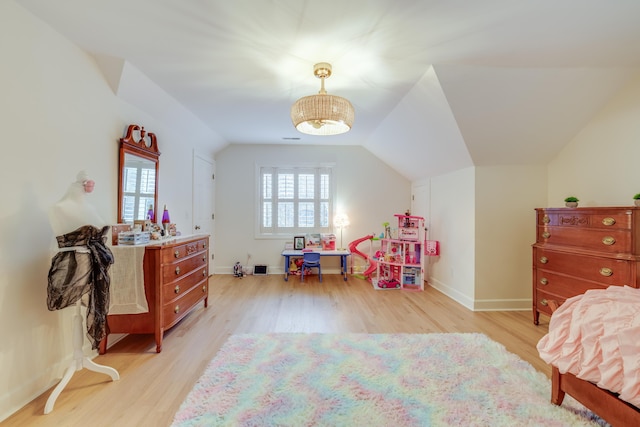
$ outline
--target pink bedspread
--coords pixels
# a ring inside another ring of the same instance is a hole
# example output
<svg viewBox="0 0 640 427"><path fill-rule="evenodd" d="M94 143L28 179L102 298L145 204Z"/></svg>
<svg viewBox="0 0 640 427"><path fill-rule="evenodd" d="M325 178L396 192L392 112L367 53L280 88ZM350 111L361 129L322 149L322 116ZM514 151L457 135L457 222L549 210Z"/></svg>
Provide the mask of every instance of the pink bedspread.
<svg viewBox="0 0 640 427"><path fill-rule="evenodd" d="M561 373L571 373L582 379L595 383L600 387L619 394L621 399L640 407L640 290L630 287L612 286L603 290L590 290L583 294L569 299L556 310L551 318L548 334L543 337L537 345L540 356L544 361L557 367Z"/></svg>

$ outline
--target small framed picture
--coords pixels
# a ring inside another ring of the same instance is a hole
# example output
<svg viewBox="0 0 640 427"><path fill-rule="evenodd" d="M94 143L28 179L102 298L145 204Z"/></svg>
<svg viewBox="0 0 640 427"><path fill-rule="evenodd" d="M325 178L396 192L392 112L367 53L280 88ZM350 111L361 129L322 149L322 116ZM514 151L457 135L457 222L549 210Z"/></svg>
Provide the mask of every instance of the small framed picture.
<svg viewBox="0 0 640 427"><path fill-rule="evenodd" d="M303 236L297 236L295 237L294 238L294 250L303 250L305 247L305 237Z"/></svg>

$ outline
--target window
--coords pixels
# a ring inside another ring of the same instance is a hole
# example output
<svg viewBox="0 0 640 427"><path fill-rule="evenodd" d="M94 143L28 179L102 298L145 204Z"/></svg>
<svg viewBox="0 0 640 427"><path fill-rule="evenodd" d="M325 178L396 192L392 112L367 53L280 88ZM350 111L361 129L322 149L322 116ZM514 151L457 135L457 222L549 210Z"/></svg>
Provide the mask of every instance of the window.
<svg viewBox="0 0 640 427"><path fill-rule="evenodd" d="M154 201L155 179L155 170L147 167L132 165L124 168L123 187L123 221L131 224L135 220L140 220L145 219L149 208L153 206Z"/></svg>
<svg viewBox="0 0 640 427"><path fill-rule="evenodd" d="M260 234L264 236L285 236L289 237L297 233L324 233L330 231L333 208L333 190L332 167L259 167L259 202L258 217Z"/></svg>

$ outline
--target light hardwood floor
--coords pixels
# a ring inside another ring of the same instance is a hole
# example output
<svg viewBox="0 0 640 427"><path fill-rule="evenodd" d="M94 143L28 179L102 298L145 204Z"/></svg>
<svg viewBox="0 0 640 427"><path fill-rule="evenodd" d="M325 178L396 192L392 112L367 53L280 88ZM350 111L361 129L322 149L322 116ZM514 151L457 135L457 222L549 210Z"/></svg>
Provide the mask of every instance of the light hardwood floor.
<svg viewBox="0 0 640 427"><path fill-rule="evenodd" d="M3 422L1 426L167 426L183 400L210 360L231 334L276 332L359 333L403 333L480 332L503 344L510 351L520 356L546 375L550 375L550 369L538 356L535 345L548 329L548 318L541 315L540 326L533 325L531 312L472 312L427 285L425 292L411 292L395 290L377 291L366 281L354 277L345 282L340 275L324 275L320 284L316 276L307 277L302 284L296 276L285 282L281 275L251 276L240 279L229 275L217 275L210 278L209 307L205 309L202 304L181 322L165 334L162 353L155 353L155 342L151 335L130 335L114 345L107 353L94 359L97 363L113 367L119 371L121 379L113 382L105 375L85 370L76 372L48 415L43 415L45 403L52 389L40 396Z"/></svg>

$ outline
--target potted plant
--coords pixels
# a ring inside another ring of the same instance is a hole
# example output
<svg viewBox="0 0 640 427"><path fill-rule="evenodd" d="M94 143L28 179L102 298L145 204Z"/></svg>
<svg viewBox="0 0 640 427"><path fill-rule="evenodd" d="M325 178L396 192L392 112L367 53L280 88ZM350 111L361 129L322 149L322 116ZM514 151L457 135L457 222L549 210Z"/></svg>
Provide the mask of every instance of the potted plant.
<svg viewBox="0 0 640 427"><path fill-rule="evenodd" d="M578 198L573 196L570 196L564 199L565 202L565 206L570 208L574 208L578 206L579 199Z"/></svg>
<svg viewBox="0 0 640 427"><path fill-rule="evenodd" d="M635 206L640 206L640 193L633 195L633 197Z"/></svg>

